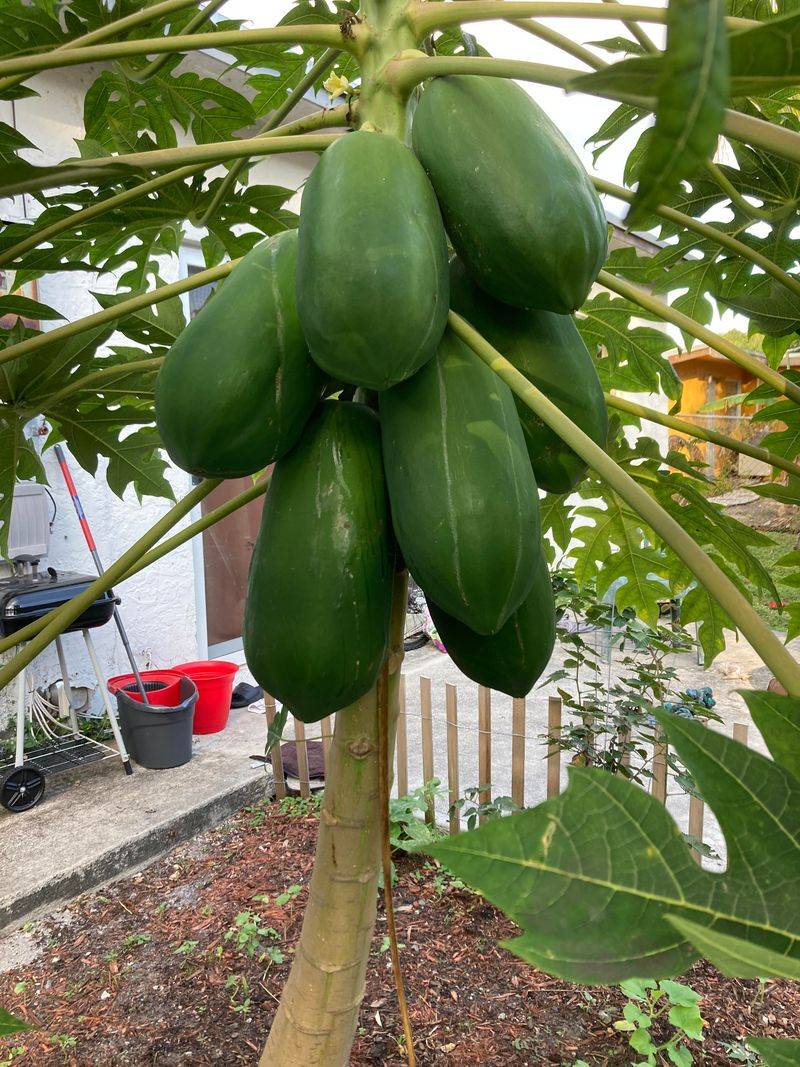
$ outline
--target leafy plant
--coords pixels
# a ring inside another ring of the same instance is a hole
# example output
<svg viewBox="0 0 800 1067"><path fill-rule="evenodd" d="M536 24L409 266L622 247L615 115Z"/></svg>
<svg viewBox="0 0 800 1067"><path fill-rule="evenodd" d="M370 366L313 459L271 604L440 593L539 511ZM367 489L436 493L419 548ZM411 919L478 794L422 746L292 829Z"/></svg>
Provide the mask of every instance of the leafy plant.
<svg viewBox="0 0 800 1067"><path fill-rule="evenodd" d="M623 1009L623 1018L614 1023L615 1029L626 1034L631 1048L642 1058L639 1064L648 1066L669 1062L681 1067L687 1067L694 1062L692 1054L685 1044L686 1040L702 1041L705 1022L701 1016L699 1006L700 997L688 985L668 980L657 982L652 980L628 979L619 986L629 999ZM653 1036L653 1025L665 1014L674 1031L665 1041L658 1043Z"/></svg>
<svg viewBox="0 0 800 1067"><path fill-rule="evenodd" d="M267 959L274 963L282 963L284 959L283 953L273 943L280 939L280 934L273 927L265 926L256 912L246 910L237 914L233 923L226 932L224 936L225 941L231 942L236 950L249 957L254 957L257 953L260 960Z"/></svg>

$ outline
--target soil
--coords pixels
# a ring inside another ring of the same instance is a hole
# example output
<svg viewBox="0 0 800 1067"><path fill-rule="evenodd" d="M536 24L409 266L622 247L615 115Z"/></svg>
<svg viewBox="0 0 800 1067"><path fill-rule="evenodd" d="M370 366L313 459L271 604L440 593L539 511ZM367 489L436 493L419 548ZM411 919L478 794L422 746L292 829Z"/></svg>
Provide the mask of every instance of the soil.
<svg viewBox="0 0 800 1067"><path fill-rule="evenodd" d="M37 1029L0 1041L0 1065L104 1065L256 1064L286 978L301 923L316 834L316 816L285 811L273 804L244 810L221 826L178 848L139 873L77 899L67 910L33 925L42 954L0 977L0 1003ZM497 944L515 934L514 926L492 907L420 857L400 857L395 895L402 958L420 1067L439 1064L511 1066L541 1064L632 1064L638 1060L614 1025L626 1000L616 987L588 988L557 980L521 962ZM749 1062L741 1040L747 1036L800 1037L800 983L726 979L703 961L684 977L702 997L701 1011L708 1024L704 1044L690 1044L696 1063L711 1064ZM398 1040L400 1030L381 911L351 1065L405 1064ZM243 913L257 916L260 932L250 938Z"/></svg>

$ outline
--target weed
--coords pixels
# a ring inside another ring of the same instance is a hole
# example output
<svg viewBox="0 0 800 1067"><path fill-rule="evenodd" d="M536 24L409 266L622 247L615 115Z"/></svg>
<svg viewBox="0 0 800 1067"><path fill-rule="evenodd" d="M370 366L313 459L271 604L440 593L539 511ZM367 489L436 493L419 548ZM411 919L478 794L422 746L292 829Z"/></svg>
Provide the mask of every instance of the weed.
<svg viewBox="0 0 800 1067"><path fill-rule="evenodd" d="M284 892L278 895L275 900L276 906L283 907L302 892L302 885L294 884L287 888Z"/></svg>
<svg viewBox="0 0 800 1067"><path fill-rule="evenodd" d="M152 937L151 934L144 932L136 932L127 936L123 941L121 946L123 950L125 950L141 946L150 942Z"/></svg>
<svg viewBox="0 0 800 1067"><path fill-rule="evenodd" d="M317 814L321 808L322 800L322 794L318 793L306 798L298 796L289 796L282 798L279 802L279 807L281 814L287 815L293 817L307 817Z"/></svg>
<svg viewBox="0 0 800 1067"><path fill-rule="evenodd" d="M225 989L230 992L229 1000L229 1004L232 1010L239 1014L246 1014L250 1011L251 1002L249 984L245 975L231 975L226 980Z"/></svg>
<svg viewBox="0 0 800 1067"><path fill-rule="evenodd" d="M51 1044L57 1045L63 1051L75 1047L77 1043L77 1039L73 1036L64 1034L52 1034L49 1039Z"/></svg>
<svg viewBox="0 0 800 1067"><path fill-rule="evenodd" d="M187 939L182 942L175 942L174 955L189 956L195 951L199 942L196 940Z"/></svg>
<svg viewBox="0 0 800 1067"><path fill-rule="evenodd" d="M629 998L623 1009L623 1018L614 1023L614 1029L627 1034L630 1046L641 1058L636 1067L654 1067L658 1064L670 1062L678 1067L689 1067L694 1059L685 1044L687 1039L702 1041L705 1022L700 1015L698 994L685 984L667 980L631 979L620 984L621 991ZM651 1032L652 1024L665 1014L674 1031L662 1044L655 1044Z"/></svg>
<svg viewBox="0 0 800 1067"><path fill-rule="evenodd" d="M271 943L280 939L278 931L271 927L263 926L260 917L249 909L236 915L233 924L224 935L226 941L232 942L236 949L251 958L258 954L260 960L268 959L273 963L280 963L284 962L284 956L280 949Z"/></svg>

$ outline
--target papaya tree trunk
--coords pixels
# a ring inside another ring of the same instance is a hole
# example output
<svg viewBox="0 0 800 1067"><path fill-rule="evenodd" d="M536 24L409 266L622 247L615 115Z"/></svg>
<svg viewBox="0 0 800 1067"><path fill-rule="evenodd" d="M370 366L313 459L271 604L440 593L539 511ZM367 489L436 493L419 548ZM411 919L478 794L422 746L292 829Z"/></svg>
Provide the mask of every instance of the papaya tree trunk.
<svg viewBox="0 0 800 1067"><path fill-rule="evenodd" d="M375 924L380 864L380 829L377 685L363 697L337 714L320 819L316 856L301 935L289 976L260 1063L262 1067L340 1067L348 1063L364 989L366 968ZM396 724L406 605L406 573L395 576L388 658L389 772L390 776Z"/></svg>

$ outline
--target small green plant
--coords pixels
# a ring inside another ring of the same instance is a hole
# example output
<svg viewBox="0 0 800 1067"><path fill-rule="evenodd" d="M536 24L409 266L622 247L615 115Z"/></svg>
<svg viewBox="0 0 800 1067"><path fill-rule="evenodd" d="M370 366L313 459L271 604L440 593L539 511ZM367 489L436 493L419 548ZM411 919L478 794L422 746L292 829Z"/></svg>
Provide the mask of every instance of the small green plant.
<svg viewBox="0 0 800 1067"><path fill-rule="evenodd" d="M187 939L182 942L175 944L174 951L174 955L189 956L193 954L199 942L196 940Z"/></svg>
<svg viewBox="0 0 800 1067"><path fill-rule="evenodd" d="M25 1054L26 1050L24 1046L13 1046L4 1053L6 1054L0 1053L0 1067L12 1067L13 1061Z"/></svg>
<svg viewBox="0 0 800 1067"><path fill-rule="evenodd" d="M441 786L440 778L432 778L423 785L399 798L389 799L389 834L392 847L404 851L413 851L441 837L443 833L435 826L425 822L425 816L433 807L436 799L445 799L448 794Z"/></svg>
<svg viewBox="0 0 800 1067"><path fill-rule="evenodd" d="M73 1036L64 1034L52 1034L49 1039L51 1044L56 1045L63 1051L75 1047L77 1043L77 1039Z"/></svg>
<svg viewBox="0 0 800 1067"><path fill-rule="evenodd" d="M294 884L289 886L286 890L275 898L275 904L279 907L283 907L287 904L302 892L302 886L298 884Z"/></svg>
<svg viewBox="0 0 800 1067"><path fill-rule="evenodd" d="M635 1067L654 1067L658 1064L672 1063L679 1067L689 1067L693 1062L693 1057L685 1043L688 1039L702 1041L704 1022L699 1009L699 994L684 984L668 980L630 979L620 984L621 991L629 998L623 1009L623 1018L614 1023L615 1029L627 1034L630 1047L642 1057ZM658 1045L654 1040L651 1032L654 1022L665 1015L674 1031L668 1039Z"/></svg>
<svg viewBox="0 0 800 1067"><path fill-rule="evenodd" d="M481 820L490 820L520 811L520 807L509 796L502 796L481 801L481 796L489 790L489 785L483 785L467 788L464 793L450 808L449 814L457 813L462 820L466 822L467 827L470 831L477 826Z"/></svg>
<svg viewBox="0 0 800 1067"><path fill-rule="evenodd" d="M127 950L133 948L141 946L150 942L152 938L152 934L145 932L135 932L125 937L121 946L123 950Z"/></svg>
<svg viewBox="0 0 800 1067"><path fill-rule="evenodd" d="M225 988L229 993L229 1004L232 1010L238 1014L247 1014L250 1009L251 1003L249 983L244 975L230 975L226 981Z"/></svg>
<svg viewBox="0 0 800 1067"><path fill-rule="evenodd" d="M322 799L322 794L318 793L306 798L299 796L289 796L282 798L279 802L279 807L281 814L300 818L318 814L321 807Z"/></svg>
<svg viewBox="0 0 800 1067"><path fill-rule="evenodd" d="M273 943L280 939L280 934L274 928L262 925L261 919L254 911L246 910L236 916L233 924L224 935L226 941L231 942L237 950L252 958L257 954L261 960L268 959L273 963L282 963L285 957L279 948Z"/></svg>

